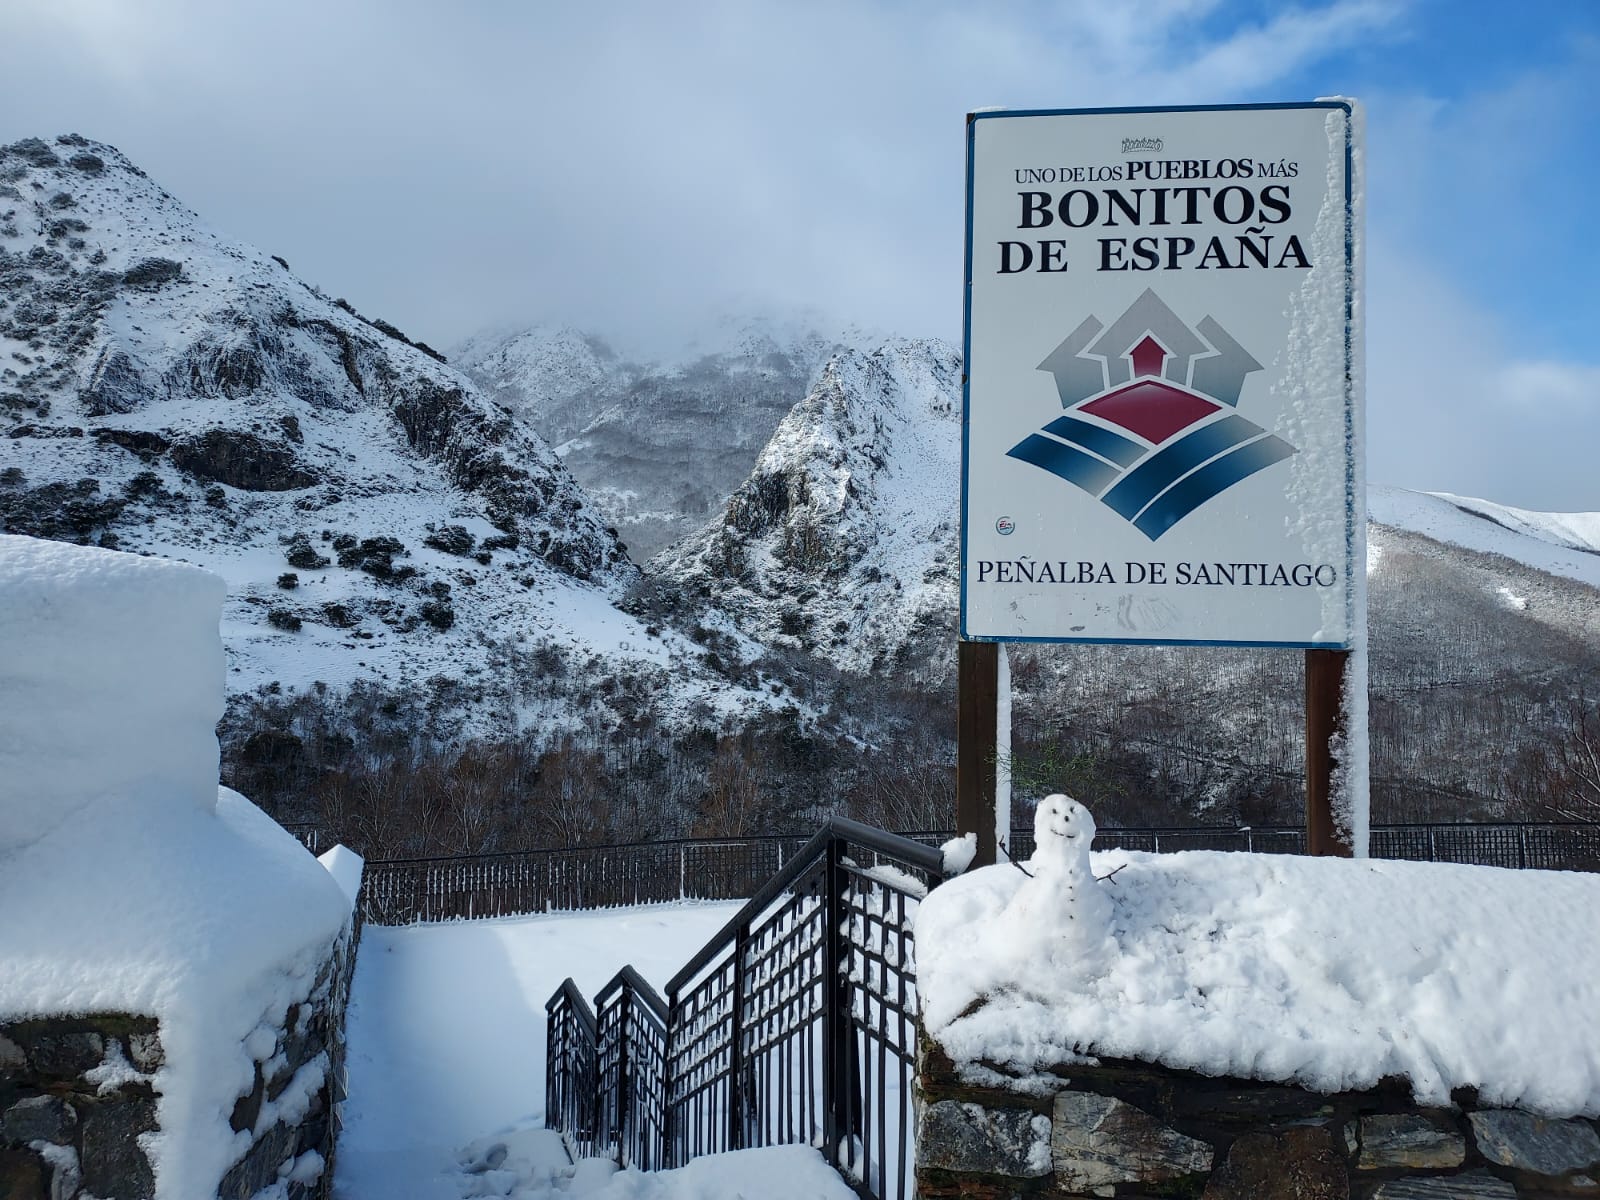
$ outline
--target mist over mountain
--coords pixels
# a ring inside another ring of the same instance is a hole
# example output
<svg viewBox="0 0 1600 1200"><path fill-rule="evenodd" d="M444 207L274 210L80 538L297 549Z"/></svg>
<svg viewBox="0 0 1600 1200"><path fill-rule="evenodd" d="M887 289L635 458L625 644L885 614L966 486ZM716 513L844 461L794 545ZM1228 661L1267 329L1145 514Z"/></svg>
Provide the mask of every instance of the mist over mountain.
<svg viewBox="0 0 1600 1200"><path fill-rule="evenodd" d="M716 519L644 565L649 580L713 606L755 642L824 661L847 680L884 680L941 698L940 727L953 730L959 535L960 370L956 354L937 343L901 342L836 354L806 398L781 421L751 474ZM1372 759L1375 820L1452 820L1564 811L1550 749L1586 737L1579 719L1600 687L1600 515L1526 513L1487 502L1374 488L1369 523ZM1304 705L1302 656L1297 650L1028 644L1011 646L1017 778L1034 794L1064 786L1127 822L1295 822L1302 800ZM894 704L878 701L877 714L892 726Z"/></svg>
<svg viewBox="0 0 1600 1200"><path fill-rule="evenodd" d="M643 561L713 517L729 494L744 480L775 425L807 391L826 359L845 342L867 337L858 330L832 331L815 313L797 316L745 315L725 317L669 355L644 356L619 350L601 336L558 325L538 325L474 338L452 351L452 360L490 396L523 416L551 442L564 463L624 539L634 560Z"/></svg>

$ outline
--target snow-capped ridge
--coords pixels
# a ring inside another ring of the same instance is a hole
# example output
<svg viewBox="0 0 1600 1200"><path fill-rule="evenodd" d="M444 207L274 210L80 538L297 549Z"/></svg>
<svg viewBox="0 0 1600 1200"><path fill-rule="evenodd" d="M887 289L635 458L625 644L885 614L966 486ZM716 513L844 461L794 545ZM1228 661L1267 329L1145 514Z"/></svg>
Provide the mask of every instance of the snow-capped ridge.
<svg viewBox="0 0 1600 1200"><path fill-rule="evenodd" d="M1369 514L1374 523L1402 529L1469 550L1497 555L1550 574L1600 587L1600 513L1549 513L1525 510L1485 500L1444 493L1413 492L1398 488L1373 486L1369 491Z"/></svg>
<svg viewBox="0 0 1600 1200"><path fill-rule="evenodd" d="M730 498L719 518L649 563L649 572L699 594L712 594L746 634L769 644L815 649L845 668L865 669L876 657L897 653L916 629L946 620L954 575L955 513L959 482L959 355L939 341L898 339L868 351L844 348L828 360L813 388L778 425L747 481Z"/></svg>

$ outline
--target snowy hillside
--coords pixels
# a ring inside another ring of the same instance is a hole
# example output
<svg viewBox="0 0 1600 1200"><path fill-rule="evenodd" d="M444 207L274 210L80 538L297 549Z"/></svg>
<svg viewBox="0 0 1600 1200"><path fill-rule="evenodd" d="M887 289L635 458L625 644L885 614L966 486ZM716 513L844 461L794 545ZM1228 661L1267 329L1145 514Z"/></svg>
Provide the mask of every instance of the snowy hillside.
<svg viewBox="0 0 1600 1200"><path fill-rule="evenodd" d="M231 693L366 683L411 696L441 695L439 734L466 714L473 729L560 725L571 717L564 698L530 695L530 675L549 677L552 664L602 662L604 673L677 679L679 699L713 690L686 660L694 647L672 635L654 636L612 604L635 573L603 519L540 436L422 345L296 279L286 263L213 231L115 149L74 136L26 140L0 149L0 497L0 530L182 558L216 571L230 584L223 629L229 653Z"/></svg>
<svg viewBox="0 0 1600 1200"><path fill-rule="evenodd" d="M611 523L618 527L635 561L641 561L708 520L750 471L756 455L781 418L804 396L824 361L841 341L861 334L832 332L820 318L743 315L725 318L665 359L617 351L605 339L564 326L543 325L477 336L453 351L452 360L491 396L522 414L550 441Z"/></svg>
<svg viewBox="0 0 1600 1200"><path fill-rule="evenodd" d="M1566 577L1600 589L1600 513L1543 513L1508 507L1486 501L1445 494L1416 493L1389 487L1373 487L1369 496L1369 517L1373 523L1421 534L1434 540L1486 554L1497 555L1550 574Z"/></svg>
<svg viewBox="0 0 1600 1200"><path fill-rule="evenodd" d="M960 363L957 351L938 341L891 341L870 352L848 349L831 358L814 389L784 419L762 452L751 476L730 499L721 517L650 563L652 575L709 598L748 635L769 645L786 645L823 655L843 669L863 672L894 658L919 639L949 640L953 631L960 465Z"/></svg>

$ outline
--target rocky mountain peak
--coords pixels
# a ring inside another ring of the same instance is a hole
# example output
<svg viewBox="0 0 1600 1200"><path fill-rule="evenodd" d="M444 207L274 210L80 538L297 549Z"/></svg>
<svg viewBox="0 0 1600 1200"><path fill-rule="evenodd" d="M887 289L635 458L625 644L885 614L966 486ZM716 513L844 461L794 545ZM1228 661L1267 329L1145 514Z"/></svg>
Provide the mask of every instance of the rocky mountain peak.
<svg viewBox="0 0 1600 1200"><path fill-rule="evenodd" d="M649 573L698 595L713 595L744 633L758 641L825 654L843 669L863 670L900 654L926 631L954 623L960 444L960 361L956 350L936 340L891 340L870 351L843 349L826 363L815 386L778 425L746 482L735 491L719 517L648 564Z"/></svg>

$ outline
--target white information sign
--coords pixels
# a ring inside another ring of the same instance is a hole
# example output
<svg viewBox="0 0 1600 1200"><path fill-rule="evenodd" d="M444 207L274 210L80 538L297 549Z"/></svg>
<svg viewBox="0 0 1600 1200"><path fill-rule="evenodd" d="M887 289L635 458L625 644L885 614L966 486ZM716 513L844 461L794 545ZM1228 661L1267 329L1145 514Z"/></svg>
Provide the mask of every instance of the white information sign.
<svg viewBox="0 0 1600 1200"><path fill-rule="evenodd" d="M963 492L962 634L969 639L1230 644L1349 648L1364 536L1358 492L1361 425L1358 371L1359 198L1353 195L1358 117L1349 101L1206 108L977 113L969 118L966 349Z"/></svg>

